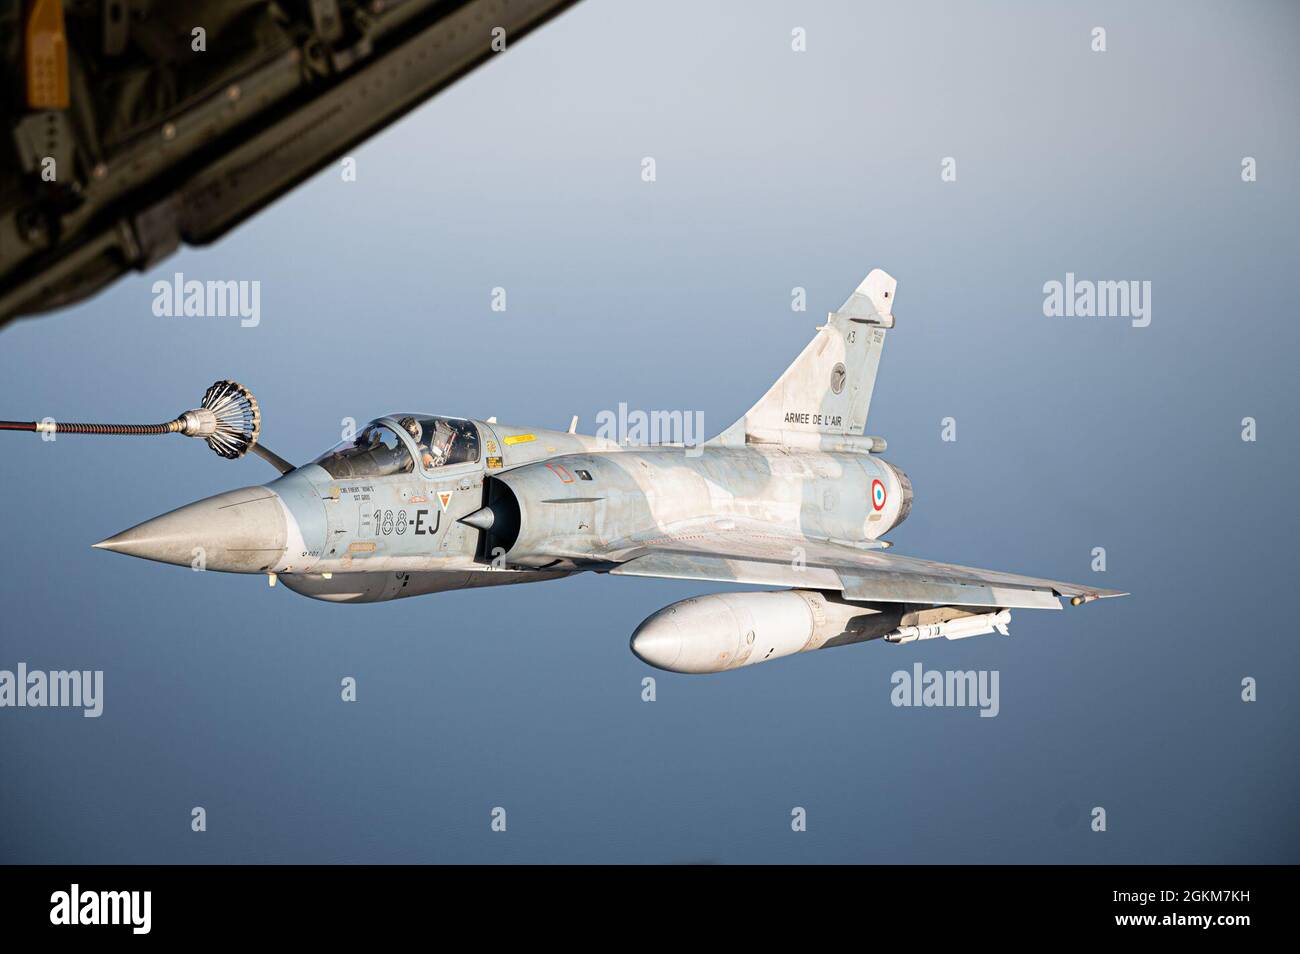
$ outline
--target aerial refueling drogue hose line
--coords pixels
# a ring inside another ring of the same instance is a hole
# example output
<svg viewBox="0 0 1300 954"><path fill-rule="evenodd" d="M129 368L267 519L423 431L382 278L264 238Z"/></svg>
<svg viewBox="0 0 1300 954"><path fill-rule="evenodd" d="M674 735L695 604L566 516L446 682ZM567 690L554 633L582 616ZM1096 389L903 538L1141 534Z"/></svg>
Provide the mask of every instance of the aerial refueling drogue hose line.
<svg viewBox="0 0 1300 954"><path fill-rule="evenodd" d="M166 424L148 425L97 424L57 422L46 425L40 422L22 422L0 421L0 430L39 431L51 430L58 433L91 434L145 435L170 433L181 429L178 420Z"/></svg>
<svg viewBox="0 0 1300 954"><path fill-rule="evenodd" d="M227 459L236 459L253 450L284 473L294 468L269 450L256 445L261 429L260 411L256 400L248 389L233 381L225 380L214 383L205 393L200 407L185 412L168 423L139 425L131 424L64 423L47 419L35 422L0 421L0 430L35 432L54 434L133 435L157 435L175 433L202 438L214 452Z"/></svg>

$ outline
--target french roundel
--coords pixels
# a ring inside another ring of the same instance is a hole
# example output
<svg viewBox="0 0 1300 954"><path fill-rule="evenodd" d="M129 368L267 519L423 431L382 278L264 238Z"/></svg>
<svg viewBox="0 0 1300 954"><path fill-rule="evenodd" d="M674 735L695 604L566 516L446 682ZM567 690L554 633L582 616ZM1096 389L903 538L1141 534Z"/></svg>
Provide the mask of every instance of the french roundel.
<svg viewBox="0 0 1300 954"><path fill-rule="evenodd" d="M877 511L883 510L886 502L886 490L883 482L878 479L873 479L871 488L872 506Z"/></svg>

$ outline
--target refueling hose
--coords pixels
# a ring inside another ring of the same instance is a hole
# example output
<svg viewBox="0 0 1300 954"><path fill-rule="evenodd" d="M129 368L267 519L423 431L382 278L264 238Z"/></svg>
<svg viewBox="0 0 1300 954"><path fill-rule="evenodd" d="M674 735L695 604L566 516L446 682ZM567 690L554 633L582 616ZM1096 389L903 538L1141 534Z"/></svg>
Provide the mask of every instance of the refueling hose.
<svg viewBox="0 0 1300 954"><path fill-rule="evenodd" d="M17 421L0 421L0 430L34 432L53 434L123 435L132 436L180 433L187 436L203 438L211 449L224 458L235 459L252 450L285 474L294 467L257 443L260 432L260 412L257 402L249 390L236 382L225 380L214 383L205 393L200 407L187 411L170 422L159 424L113 424L57 422L49 419L31 422Z"/></svg>
<svg viewBox="0 0 1300 954"><path fill-rule="evenodd" d="M87 434L145 435L172 433L180 429L179 421L174 421L166 424L146 425L100 424L55 422L51 423L0 421L0 430L35 431L49 431L58 433Z"/></svg>

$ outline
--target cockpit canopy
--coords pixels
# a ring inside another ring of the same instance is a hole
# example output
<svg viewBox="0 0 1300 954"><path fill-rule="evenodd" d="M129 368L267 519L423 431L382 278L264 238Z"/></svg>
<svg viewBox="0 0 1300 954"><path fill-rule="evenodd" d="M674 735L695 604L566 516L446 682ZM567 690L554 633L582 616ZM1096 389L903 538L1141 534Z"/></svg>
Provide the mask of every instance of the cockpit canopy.
<svg viewBox="0 0 1300 954"><path fill-rule="evenodd" d="M314 461L336 479L387 476L413 473L418 458L420 470L427 474L447 465L478 462L480 454L478 429L471 421L457 419L404 414L391 416L417 450L413 458L410 446L392 425L380 419L366 426L354 440L344 440Z"/></svg>
<svg viewBox="0 0 1300 954"><path fill-rule="evenodd" d="M421 468L427 472L448 465L478 462L480 456L478 428L468 420L417 415L403 415L398 418L399 423L416 444Z"/></svg>
<svg viewBox="0 0 1300 954"><path fill-rule="evenodd" d="M353 440L341 442L314 461L334 478L375 477L411 473L414 468L414 461L409 449L394 430L387 425L375 422L369 425Z"/></svg>

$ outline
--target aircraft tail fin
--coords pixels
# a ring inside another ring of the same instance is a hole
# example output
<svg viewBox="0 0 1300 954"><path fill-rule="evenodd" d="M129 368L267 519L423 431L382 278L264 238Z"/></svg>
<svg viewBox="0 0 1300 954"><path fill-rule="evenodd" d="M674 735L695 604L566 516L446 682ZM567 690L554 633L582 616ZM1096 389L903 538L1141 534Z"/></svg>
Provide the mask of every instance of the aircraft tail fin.
<svg viewBox="0 0 1300 954"><path fill-rule="evenodd" d="M831 313L811 342L766 393L743 417L709 442L722 445L765 443L803 444L820 441L821 436L863 436L886 332L894 323L892 310L897 282L886 271L872 270L838 310Z"/></svg>

